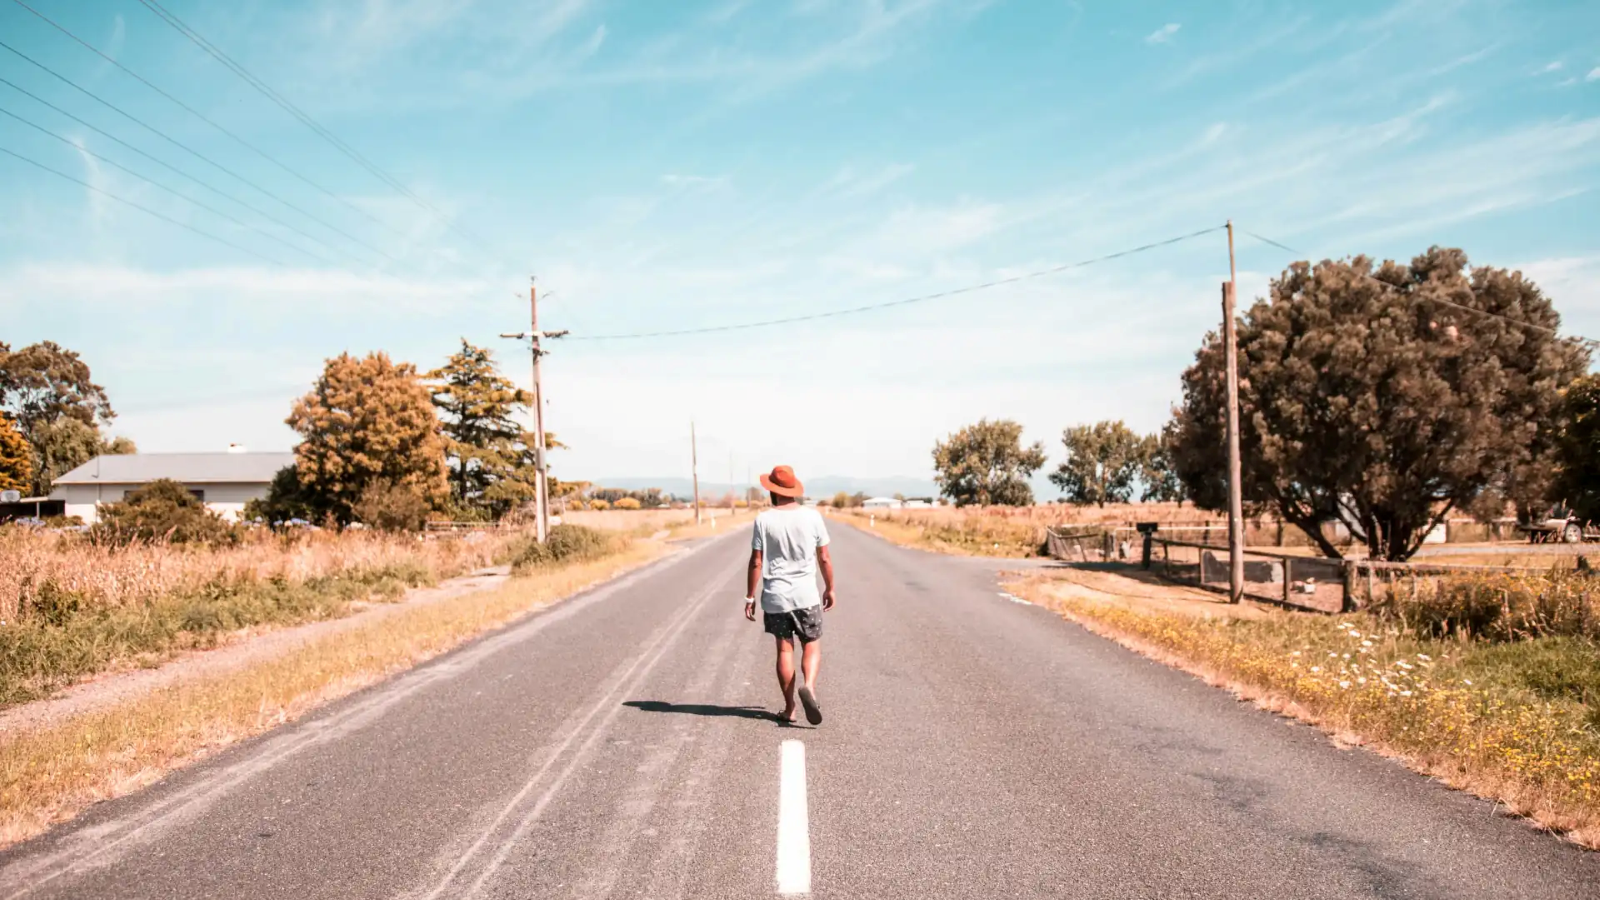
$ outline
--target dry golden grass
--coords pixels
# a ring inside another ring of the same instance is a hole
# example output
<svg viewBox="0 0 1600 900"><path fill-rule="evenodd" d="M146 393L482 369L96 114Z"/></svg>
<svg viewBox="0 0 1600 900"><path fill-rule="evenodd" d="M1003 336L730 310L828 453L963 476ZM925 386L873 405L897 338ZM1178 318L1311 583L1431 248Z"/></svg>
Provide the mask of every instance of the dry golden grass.
<svg viewBox="0 0 1600 900"><path fill-rule="evenodd" d="M1367 616L1333 617L1277 612L1249 616L1186 614L1051 589L1046 578L1033 578L1012 585L1010 589L1138 652L1187 671L1267 708L1319 726L1343 742L1368 746L1454 786L1493 799L1584 846L1600 850L1600 701L1577 687L1600 661L1600 647L1584 640L1563 637L1506 643L1422 640Z"/></svg>
<svg viewBox="0 0 1600 900"><path fill-rule="evenodd" d="M136 606L219 583L238 584L280 579L295 583L357 571L422 566L437 580L489 564L511 534L469 534L458 537L391 536L369 532L316 532L289 537L262 533L250 534L239 546L219 547L138 544L121 548L95 546L76 534L60 534L13 526L0 526L0 626L15 620L47 591L70 594L86 609Z"/></svg>
<svg viewBox="0 0 1600 900"><path fill-rule="evenodd" d="M222 748L295 719L317 707L447 651L477 635L665 553L661 543L645 541L610 559L546 571L487 590L401 611L380 621L298 648L281 657L214 678L193 682L43 729L0 737L0 846L33 837L96 802L139 790L172 770L207 757Z"/></svg>

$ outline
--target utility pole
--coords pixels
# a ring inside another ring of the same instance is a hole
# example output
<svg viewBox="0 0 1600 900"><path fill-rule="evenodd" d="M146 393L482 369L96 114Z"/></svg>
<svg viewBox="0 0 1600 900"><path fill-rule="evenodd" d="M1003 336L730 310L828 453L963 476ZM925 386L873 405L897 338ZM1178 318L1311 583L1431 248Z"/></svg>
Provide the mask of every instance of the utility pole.
<svg viewBox="0 0 1600 900"><path fill-rule="evenodd" d="M1223 335L1226 362L1227 396L1226 422L1228 451L1228 515L1229 519L1230 603L1238 603L1242 601L1244 580L1242 494L1242 470L1239 427L1238 371L1235 316L1236 300L1236 270L1234 254L1233 226L1230 219L1227 224L1230 264L1230 280L1223 285Z"/></svg>
<svg viewBox="0 0 1600 900"><path fill-rule="evenodd" d="M698 487L697 451L694 423L691 419L691 445L693 501L695 516L696 525L702 524L700 496Z"/></svg>
<svg viewBox="0 0 1600 900"><path fill-rule="evenodd" d="M540 331L538 325L536 284L530 284L530 330L526 332L500 334L502 338L530 341L532 364L532 401L534 409L534 437L536 480L535 488L536 518L536 539L541 544L547 542L549 530L549 504L548 499L545 430L543 419L544 399L542 393L540 360L544 353L541 342L542 338L559 338L567 334L567 330L553 331Z"/></svg>

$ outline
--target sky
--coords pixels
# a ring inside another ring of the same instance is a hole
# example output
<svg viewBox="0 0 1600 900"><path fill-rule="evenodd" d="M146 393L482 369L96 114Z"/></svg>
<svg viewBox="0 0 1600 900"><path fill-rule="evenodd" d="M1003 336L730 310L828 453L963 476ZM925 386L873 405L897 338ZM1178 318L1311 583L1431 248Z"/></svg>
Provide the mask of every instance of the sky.
<svg viewBox="0 0 1600 900"><path fill-rule="evenodd" d="M293 116L137 0L24 0L0 3L0 342L56 341L83 354L119 414L113 427L147 451L287 450L295 439L282 420L331 355L379 350L429 370L466 341L494 348L509 375L528 383L527 349L498 335L527 328L529 277L538 277L541 327L571 330L543 360L547 426L571 447L551 456L559 478L685 475L694 421L703 476L722 481L786 462L804 474L929 477L934 441L982 417L1015 419L1059 461L1062 428L1112 417L1153 432L1180 397L1179 376L1218 319L1229 249L1222 231L1114 259L1054 270L1234 222L1242 302L1255 297L1294 259L1409 258L1436 244L1463 247L1475 262L1523 269L1552 296L1570 334L1600 335L1600 3L1491 0L1164 3L1051 0L349 0L345 2L159 0L163 8L317 126ZM672 337L606 337L745 324L918 298L1025 275L995 287L809 322Z"/></svg>

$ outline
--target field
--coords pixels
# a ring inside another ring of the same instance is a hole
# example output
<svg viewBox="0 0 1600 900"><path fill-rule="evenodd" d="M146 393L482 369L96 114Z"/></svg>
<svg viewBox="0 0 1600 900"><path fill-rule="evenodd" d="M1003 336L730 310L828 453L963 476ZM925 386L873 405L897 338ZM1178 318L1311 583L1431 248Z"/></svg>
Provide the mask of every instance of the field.
<svg viewBox="0 0 1600 900"><path fill-rule="evenodd" d="M424 540L411 536L388 536L367 532L319 532L290 536L256 533L237 546L209 547L140 543L122 548L98 547L77 534L44 532L21 527L0 527L0 707L39 698L82 677L117 668L153 666L181 651L211 647L256 630L342 616L371 603L397 599L407 588L426 585L491 564L508 553L517 536L510 532Z"/></svg>

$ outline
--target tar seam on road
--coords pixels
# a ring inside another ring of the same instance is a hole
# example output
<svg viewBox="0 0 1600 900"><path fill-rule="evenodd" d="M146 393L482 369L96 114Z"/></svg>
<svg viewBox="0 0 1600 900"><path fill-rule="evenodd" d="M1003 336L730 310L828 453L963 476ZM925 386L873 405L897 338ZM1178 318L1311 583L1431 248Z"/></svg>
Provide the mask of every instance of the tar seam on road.
<svg viewBox="0 0 1600 900"><path fill-rule="evenodd" d="M777 838L776 881L778 893L784 895L807 894L811 889L811 867L805 761L805 746L801 740L784 740L781 749L780 778L780 802Z"/></svg>
<svg viewBox="0 0 1600 900"><path fill-rule="evenodd" d="M672 646L694 617L723 586L724 579L715 581L692 602L671 628L660 633L640 654L611 688L600 696L582 719L555 748L542 764L434 888L424 896L425 900L435 900L445 896L476 897L508 858L526 832L538 819L546 807L587 754L622 708L618 698L638 689L654 667ZM509 834L499 841L497 850L466 889L458 893L451 890L454 882L481 852L504 824L580 736L585 738L563 768ZM593 728L588 727L600 716Z"/></svg>
<svg viewBox="0 0 1600 900"><path fill-rule="evenodd" d="M60 877L114 862L113 852L144 839L153 840L159 828L196 815L239 785L302 751L351 733L381 718L392 706L423 688L458 675L488 657L597 602L601 602L638 581L679 565L716 542L715 538L578 595L509 626L500 633L450 655L407 672L330 717L300 722L275 735L269 732L255 755L238 761L171 794L125 820L115 820L73 832L54 849L28 866L13 867L0 873L0 890L10 890L1 900L16 900Z"/></svg>

